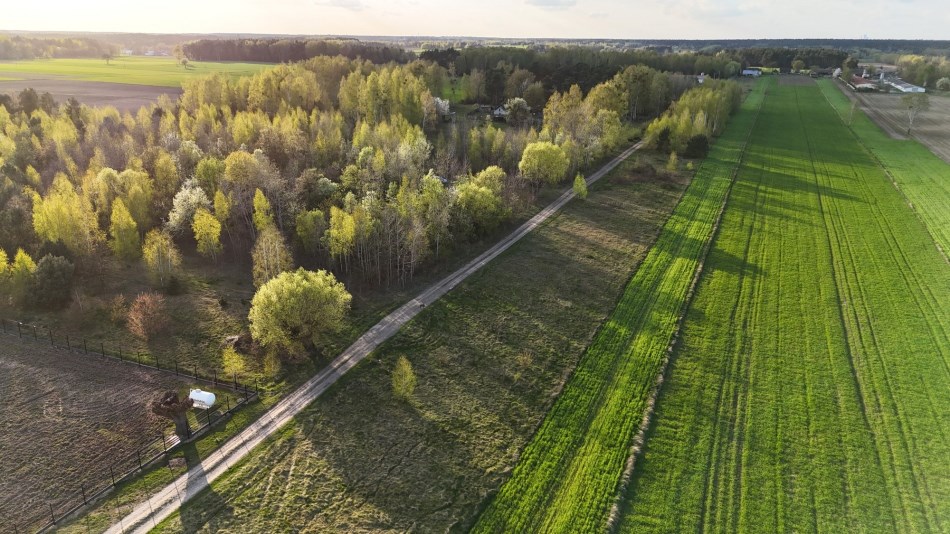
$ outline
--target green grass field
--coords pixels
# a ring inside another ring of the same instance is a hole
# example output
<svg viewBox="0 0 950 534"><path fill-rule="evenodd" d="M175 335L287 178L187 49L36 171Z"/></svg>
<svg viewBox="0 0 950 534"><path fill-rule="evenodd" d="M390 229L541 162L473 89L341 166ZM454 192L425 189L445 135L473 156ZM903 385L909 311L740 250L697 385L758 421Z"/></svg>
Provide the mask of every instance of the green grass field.
<svg viewBox="0 0 950 534"><path fill-rule="evenodd" d="M626 493L619 522L620 532L696 531L719 532L947 532L950 522L950 356L950 271L924 226L880 167L842 123L818 87L771 87L736 184L657 404L656 417Z"/></svg>
<svg viewBox="0 0 950 534"><path fill-rule="evenodd" d="M525 450L513 474L479 520L476 532L591 532L601 530L605 524L649 396L684 307L694 275L714 231L714 224L732 185L732 179L762 99L761 85L749 96L723 136L716 143L648 255L627 286L613 313L600 331L535 436Z"/></svg>
<svg viewBox="0 0 950 534"><path fill-rule="evenodd" d="M42 59L23 61L0 62L0 72L7 76L21 72L26 79L33 75L53 75L74 80L174 87L180 87L183 81L217 72L234 77L251 75L272 65L259 63L215 62L191 62L187 68L178 65L174 58L161 57L123 56L111 60L108 65L103 59Z"/></svg>
<svg viewBox="0 0 950 534"><path fill-rule="evenodd" d="M932 153L924 146L914 140L896 140L891 138L879 128L862 112L858 111L854 115L851 126L854 135L884 167L927 226L934 239L946 254L950 254L950 181L950 166ZM832 105L846 121L852 104L841 92L832 80L820 80L819 87Z"/></svg>
<svg viewBox="0 0 950 534"><path fill-rule="evenodd" d="M436 532L468 529L488 496L501 485L596 331L611 309L638 262L643 258L684 190L683 181L647 180L634 174L629 161L592 187L587 201L573 201L558 215L425 311L300 415L295 422L195 500L163 526L165 531L226 530L263 532L320 531L405 531ZM391 373L398 355L409 357L419 381L412 403L398 402L391 393Z"/></svg>

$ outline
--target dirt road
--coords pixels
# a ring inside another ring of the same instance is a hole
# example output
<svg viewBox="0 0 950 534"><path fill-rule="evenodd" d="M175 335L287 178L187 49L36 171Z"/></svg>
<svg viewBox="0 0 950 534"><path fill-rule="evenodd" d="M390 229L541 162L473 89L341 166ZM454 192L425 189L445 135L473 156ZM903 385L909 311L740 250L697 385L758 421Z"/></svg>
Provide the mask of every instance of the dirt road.
<svg viewBox="0 0 950 534"><path fill-rule="evenodd" d="M391 337L426 306L434 302L552 216L576 195L569 188L557 199L513 232L463 267L436 283L377 323L341 354L328 366L292 393L277 403L256 422L228 441L199 464L192 466L189 471L139 505L106 532L110 534L124 532L146 532L177 510L183 503L196 495L267 438L305 408L377 347ZM587 178L588 185L600 179L639 148L642 143L636 143Z"/></svg>

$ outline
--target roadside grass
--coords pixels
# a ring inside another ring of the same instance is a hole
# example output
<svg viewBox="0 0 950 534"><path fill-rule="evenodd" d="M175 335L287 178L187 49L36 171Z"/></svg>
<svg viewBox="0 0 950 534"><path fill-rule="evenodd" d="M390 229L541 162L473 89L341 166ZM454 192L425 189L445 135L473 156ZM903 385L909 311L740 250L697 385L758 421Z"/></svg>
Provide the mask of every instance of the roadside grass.
<svg viewBox="0 0 950 534"><path fill-rule="evenodd" d="M249 531L344 530L414 530L423 531L468 530L485 500L507 477L525 443L529 439L638 263L642 259L683 191L682 181L646 180L631 172L636 163L629 160L592 187L587 201L572 201L563 211L422 313L302 413L267 446L255 450L232 471L162 524L158 531L237 529ZM401 402L392 395L391 372L399 355L408 356L419 382L411 402Z"/></svg>
<svg viewBox="0 0 950 534"><path fill-rule="evenodd" d="M780 87L771 89L733 193L657 403L656 416L621 507L618 532L698 531L739 532L827 531L832 532L945 532L950 524L950 419L950 272L924 227L880 168L842 124L817 87Z"/></svg>
<svg viewBox="0 0 950 534"><path fill-rule="evenodd" d="M933 238L946 254L950 255L950 172L950 166L917 141L892 139L867 117L863 111L857 110L854 115L850 130L860 143L877 159L926 225ZM845 122L850 114L851 103L831 80L820 80L818 84L827 99Z"/></svg>
<svg viewBox="0 0 950 534"><path fill-rule="evenodd" d="M225 336L239 334L245 328L249 302L253 295L249 260L226 242L224 255L215 264L199 258L189 246L183 246L183 273L180 293L167 296L172 326L164 336L152 343L140 340L110 318L110 303L117 294L124 294L129 302L137 293L151 288L143 270L139 264L125 265L110 259L101 263L95 272L84 278L69 309L58 312L23 310L7 312L18 316L9 318L50 327L59 335L68 335L75 340L87 337L91 347L103 343L110 354L121 345L125 357L133 356L142 361L154 363L156 356L163 367L177 363L190 369L196 366L204 374L223 371L222 346ZM564 192L561 187L545 187L533 202L524 206L509 222L479 241L459 244L434 261L405 286L378 287L353 279L344 279L353 296L353 308L343 331L333 337L321 351L300 363L285 365L276 377L268 375L260 358L248 355L243 356L244 372L237 375L237 380L254 385L259 384L263 391L263 405L251 405L241 427L229 427L228 433L209 438L222 442L255 419L283 395L309 378L384 316L429 285L463 265L529 218ZM119 519L117 507L126 511L156 488L174 479L170 476L149 476L143 484L125 484L89 511L94 518L109 514L110 521ZM649 154L637 154L625 165L646 164L659 168L665 161ZM203 458L218 446L199 446ZM610 158L593 164L598 167Z"/></svg>
<svg viewBox="0 0 950 534"><path fill-rule="evenodd" d="M174 58L134 56L121 56L110 60L108 64L102 59L41 59L18 61L0 61L0 71L6 74L17 73L36 75L52 75L76 80L141 85L180 87L183 81L193 78L215 73L220 73L230 77L238 77L251 75L273 65L265 63L214 62L190 62L187 67L180 66Z"/></svg>
<svg viewBox="0 0 950 534"><path fill-rule="evenodd" d="M512 475L486 509L475 528L475 532L589 532L604 529L635 435L641 422L651 389L663 364L668 348L685 305L692 281L725 200L763 96L763 84L750 95L702 165L653 247L630 281L610 317L597 334L565 388L524 451Z"/></svg>

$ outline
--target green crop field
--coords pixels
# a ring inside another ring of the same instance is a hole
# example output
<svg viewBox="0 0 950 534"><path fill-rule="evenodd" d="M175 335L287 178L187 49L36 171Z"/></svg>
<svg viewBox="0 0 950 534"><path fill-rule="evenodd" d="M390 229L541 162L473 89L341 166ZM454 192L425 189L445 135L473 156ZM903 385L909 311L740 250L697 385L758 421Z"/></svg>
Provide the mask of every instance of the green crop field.
<svg viewBox="0 0 950 534"><path fill-rule="evenodd" d="M879 128L861 111L856 111L851 122L851 129L860 142L878 159L918 213L944 252L950 255L950 166L932 153L924 145L912 140L897 140L890 137ZM829 101L846 121L849 117L851 104L831 80L820 80L819 86Z"/></svg>
<svg viewBox="0 0 950 534"><path fill-rule="evenodd" d="M723 136L716 143L648 255L627 286L612 315L598 333L575 372L523 454L511 477L484 513L474 531L511 532L591 532L604 528L629 454L631 441L639 426L650 393L683 310L692 279L710 239L762 100L762 84L749 96Z"/></svg>
<svg viewBox="0 0 950 534"><path fill-rule="evenodd" d="M946 532L950 527L950 306L950 270L927 230L878 163L848 130L817 86L770 88L684 328L658 402L654 422L624 498L618 525L621 532L676 531L756 532Z"/></svg>
<svg viewBox="0 0 950 534"><path fill-rule="evenodd" d="M180 87L183 81L216 72L235 77L253 74L272 65L259 63L215 62L191 62L187 68L177 64L175 58L157 57L122 56L111 60L108 64L103 59L43 59L20 61L0 62L0 72L6 76L23 73L23 78L39 75L52 75L66 79L88 81L173 87Z"/></svg>

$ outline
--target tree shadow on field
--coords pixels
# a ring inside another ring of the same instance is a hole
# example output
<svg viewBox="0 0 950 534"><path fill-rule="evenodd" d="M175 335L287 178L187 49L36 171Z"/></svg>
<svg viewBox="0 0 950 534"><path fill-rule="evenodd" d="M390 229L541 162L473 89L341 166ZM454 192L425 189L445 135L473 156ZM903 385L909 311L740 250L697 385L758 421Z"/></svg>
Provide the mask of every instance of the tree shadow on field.
<svg viewBox="0 0 950 534"><path fill-rule="evenodd" d="M194 493L204 483L204 488L199 495L193 497L180 508L181 531L187 534L192 534L208 527L211 531L215 531L223 524L229 523L234 510L208 483L204 470L200 467L198 453L193 443L189 443L182 447L189 464L185 487L179 489L183 493Z"/></svg>

